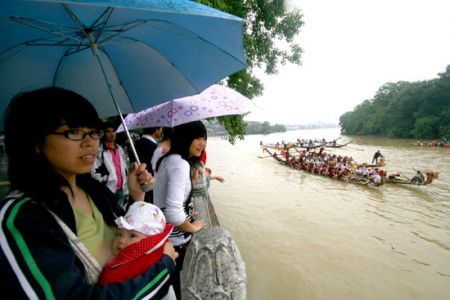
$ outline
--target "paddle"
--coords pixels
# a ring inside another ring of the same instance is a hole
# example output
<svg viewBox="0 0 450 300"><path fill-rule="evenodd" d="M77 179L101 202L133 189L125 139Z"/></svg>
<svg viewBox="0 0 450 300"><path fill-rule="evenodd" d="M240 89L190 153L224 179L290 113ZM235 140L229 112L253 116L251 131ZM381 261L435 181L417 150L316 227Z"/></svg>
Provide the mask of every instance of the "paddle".
<svg viewBox="0 0 450 300"><path fill-rule="evenodd" d="M348 147L355 150L360 151L366 151L364 149L352 147L347 145L347 147Z"/></svg>

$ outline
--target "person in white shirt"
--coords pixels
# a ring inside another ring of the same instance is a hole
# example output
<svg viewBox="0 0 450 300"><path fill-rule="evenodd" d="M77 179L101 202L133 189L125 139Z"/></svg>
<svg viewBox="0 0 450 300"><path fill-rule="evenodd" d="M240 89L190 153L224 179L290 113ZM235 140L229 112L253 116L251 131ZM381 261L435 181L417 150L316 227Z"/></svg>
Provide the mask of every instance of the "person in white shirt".
<svg viewBox="0 0 450 300"><path fill-rule="evenodd" d="M155 185L153 190L154 204L162 209L165 215L167 222L174 225L175 227L169 238L179 255L176 261L176 265L177 271L173 279L174 288L178 299L180 299L180 290L179 271L181 271L186 250L191 238L192 234L202 229L206 224L204 220L194 220L193 215L193 209L191 198L192 186L190 170L190 163L198 161L206 144L207 137L206 128L201 121L196 121L174 127L174 134L171 140L171 147L169 151L159 159L156 165Z"/></svg>

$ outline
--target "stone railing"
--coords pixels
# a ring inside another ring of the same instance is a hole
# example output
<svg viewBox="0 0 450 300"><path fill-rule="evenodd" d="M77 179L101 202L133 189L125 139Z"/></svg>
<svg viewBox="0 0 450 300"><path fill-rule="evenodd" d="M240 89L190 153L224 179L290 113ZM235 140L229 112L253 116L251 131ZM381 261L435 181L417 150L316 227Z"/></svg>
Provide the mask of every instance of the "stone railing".
<svg viewBox="0 0 450 300"><path fill-rule="evenodd" d="M198 299L236 299L243 300L247 298L245 265L242 259L238 248L231 236L229 232L219 227L219 223L207 192L199 192L193 194L194 209L199 212L198 218L207 221L207 227L194 235L191 241L186 254L181 275L181 285L182 289L181 294L183 300Z"/></svg>

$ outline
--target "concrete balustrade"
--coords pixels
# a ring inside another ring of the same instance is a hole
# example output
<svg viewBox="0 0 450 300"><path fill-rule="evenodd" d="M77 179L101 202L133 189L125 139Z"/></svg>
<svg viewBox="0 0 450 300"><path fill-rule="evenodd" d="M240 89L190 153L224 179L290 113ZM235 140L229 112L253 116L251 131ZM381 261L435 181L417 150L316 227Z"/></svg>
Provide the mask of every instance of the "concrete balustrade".
<svg viewBox="0 0 450 300"><path fill-rule="evenodd" d="M183 300L200 299L230 299L243 300L247 298L245 264L241 257L239 249L228 231L220 228L216 215L208 194L198 190L193 196L194 209L199 212L198 218L205 220L208 226L194 235L187 250L181 275L181 285L182 289L181 294Z"/></svg>

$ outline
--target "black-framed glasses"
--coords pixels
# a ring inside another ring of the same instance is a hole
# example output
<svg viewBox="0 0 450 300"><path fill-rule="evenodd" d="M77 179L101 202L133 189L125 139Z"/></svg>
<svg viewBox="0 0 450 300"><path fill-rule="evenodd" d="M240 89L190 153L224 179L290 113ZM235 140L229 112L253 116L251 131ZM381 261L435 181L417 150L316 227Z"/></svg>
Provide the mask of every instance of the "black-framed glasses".
<svg viewBox="0 0 450 300"><path fill-rule="evenodd" d="M92 139L96 139L96 140L101 138L105 135L104 134L102 130L93 130L89 132L84 131L80 129L69 129L62 132L54 132L50 134L62 135L67 138L71 140L78 141L80 141L84 139L89 135Z"/></svg>

